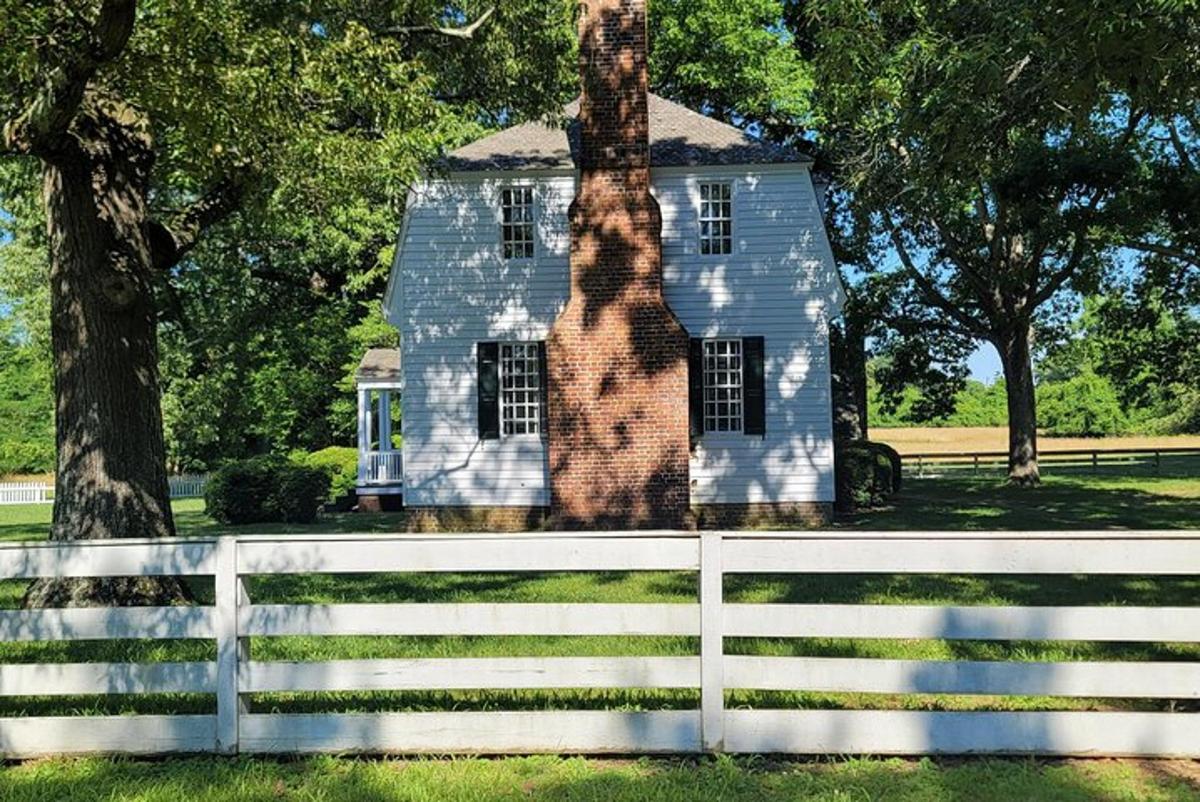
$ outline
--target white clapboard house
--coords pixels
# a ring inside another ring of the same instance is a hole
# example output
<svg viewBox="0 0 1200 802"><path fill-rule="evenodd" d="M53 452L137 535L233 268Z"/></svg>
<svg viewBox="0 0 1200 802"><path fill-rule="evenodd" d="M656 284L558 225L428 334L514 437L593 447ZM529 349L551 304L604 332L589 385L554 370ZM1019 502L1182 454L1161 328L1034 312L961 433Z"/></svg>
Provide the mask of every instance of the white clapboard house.
<svg viewBox="0 0 1200 802"><path fill-rule="evenodd" d="M555 393L545 343L574 291L572 241L597 234L569 225L568 209L586 184L589 138L601 121L557 127L530 122L501 131L450 153L443 169L412 188L384 301L387 319L399 330L400 351L371 351L359 373L360 501L368 509L383 495L401 492L414 526L464 525L509 528L553 524L558 503L590 488L557 486L555 447ZM829 321L840 313L843 293L823 224L807 158L642 90L648 130L631 134L648 138L650 191L661 213L661 231L649 244L661 253L661 295L687 334L687 390L669 402L687 413L685 493L699 520L731 523L770 516L822 518L835 498L830 392ZM621 516L630 494L612 493L626 471L614 460L590 478L614 516L603 520L638 525ZM399 399L403 454L392 451L389 409ZM617 379L627 387L641 380L636 371L617 367ZM586 91L564 114L575 120L590 101ZM593 446L572 430L574 456ZM639 442L624 441L618 447L638 454ZM602 385L595 396L598 410L606 389ZM611 158L603 169L620 171Z"/></svg>

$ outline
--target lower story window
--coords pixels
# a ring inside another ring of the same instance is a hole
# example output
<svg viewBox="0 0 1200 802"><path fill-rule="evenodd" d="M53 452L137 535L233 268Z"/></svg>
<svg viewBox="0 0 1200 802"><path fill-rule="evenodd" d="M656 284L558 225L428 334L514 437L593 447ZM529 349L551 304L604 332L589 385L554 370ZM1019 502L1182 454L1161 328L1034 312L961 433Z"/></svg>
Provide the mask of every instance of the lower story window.
<svg viewBox="0 0 1200 802"><path fill-rule="evenodd" d="M502 343L500 348L501 410L502 431L504 435L540 434L542 425L540 418L541 398L541 377L539 373L539 352L537 342L523 343Z"/></svg>
<svg viewBox="0 0 1200 802"><path fill-rule="evenodd" d="M704 432L740 432L743 428L743 372L742 341L738 339L707 339L703 344Z"/></svg>

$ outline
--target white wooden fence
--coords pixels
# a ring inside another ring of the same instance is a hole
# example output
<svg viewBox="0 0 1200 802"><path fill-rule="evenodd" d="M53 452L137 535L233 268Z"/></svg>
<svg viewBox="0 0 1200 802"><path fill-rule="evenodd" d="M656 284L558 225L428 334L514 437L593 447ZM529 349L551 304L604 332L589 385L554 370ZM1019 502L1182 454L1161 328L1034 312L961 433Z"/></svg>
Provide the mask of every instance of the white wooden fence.
<svg viewBox="0 0 1200 802"><path fill-rule="evenodd" d="M53 500L54 485L44 482L0 482L0 505L9 504L48 503ZM171 498L190 498L203 496L207 482L207 475L177 475L169 477L169 490Z"/></svg>
<svg viewBox="0 0 1200 802"><path fill-rule="evenodd" d="M52 499L52 486L42 482L0 482L0 504L14 504L45 503Z"/></svg>
<svg viewBox="0 0 1200 802"><path fill-rule="evenodd" d="M723 600L723 578L731 574L1065 574L1194 575L1200 572L1200 532L952 533L712 533L629 534L241 536L212 539L0 546L0 576L11 578L123 575L214 575L215 606L0 611L0 635L6 641L215 638L214 663L0 665L0 696L197 692L216 695L213 715L0 717L0 752L9 757L71 752L187 752L680 753L704 751L784 753L1000 753L1200 756L1200 712L1161 712L944 712L900 710L726 709L724 692L734 688L894 694L929 693L1191 700L1200 699L1200 665L1193 662L1085 662L949 661L725 655L723 640L730 637L1200 642L1200 607L1057 606L1033 607L732 603ZM697 601L690 603L532 603L256 604L244 581L251 576L307 573L625 571L689 571L697 577ZM692 656L443 658L290 662L253 660L251 637L284 636L542 635L699 636L699 653ZM262 692L430 689L599 688L699 688L700 707L688 710L536 710L302 714L252 711L242 695Z"/></svg>

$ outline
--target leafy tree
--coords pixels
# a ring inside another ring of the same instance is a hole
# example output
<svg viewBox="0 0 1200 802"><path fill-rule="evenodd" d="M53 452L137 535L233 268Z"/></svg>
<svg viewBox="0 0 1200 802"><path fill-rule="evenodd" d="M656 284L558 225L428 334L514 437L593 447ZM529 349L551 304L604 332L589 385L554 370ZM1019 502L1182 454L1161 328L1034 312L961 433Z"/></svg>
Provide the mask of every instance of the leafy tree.
<svg viewBox="0 0 1200 802"><path fill-rule="evenodd" d="M53 464L53 404L49 379L50 369L46 352L35 345L28 336L20 331L14 318L10 316L0 316L0 476L10 473L39 473L49 470Z"/></svg>
<svg viewBox="0 0 1200 802"><path fill-rule="evenodd" d="M1039 385L1038 397L1043 423L1047 433L1060 436L1098 436L1118 434L1124 431L1127 422L1115 390L1109 381L1089 370L1085 370L1077 375L1064 381Z"/></svg>
<svg viewBox="0 0 1200 802"><path fill-rule="evenodd" d="M1113 285L1103 294L1084 298L1083 311L1063 340L1051 344L1041 366L1042 380L1053 383L1066 381L1090 371L1111 382L1133 429L1168 432L1192 432L1200 430L1195 388L1200 387L1200 274L1173 260L1153 256L1138 265L1125 286Z"/></svg>
<svg viewBox="0 0 1200 802"><path fill-rule="evenodd" d="M723 0L655 0L649 6L650 80L653 91L726 122L741 126L753 126L768 138L782 142L797 141L811 124L812 71L794 45L784 24L785 4L779 0L742 0L734 4Z"/></svg>
<svg viewBox="0 0 1200 802"><path fill-rule="evenodd" d="M1174 82L1195 50L1197 34L1192 3L1159 2L1133 6L1123 3L954 2L934 10L918 0L823 0L805 7L801 40L811 42L823 136L863 220L877 235L880 249L893 248L899 261L894 270L932 314L922 323L968 340L986 340L997 349L1004 369L1008 413L1010 482L1038 482L1032 333L1037 318L1065 287L1103 274L1106 250L1127 222L1117 199L1128 186L1146 181L1140 147L1161 94L1149 88Z"/></svg>
<svg viewBox="0 0 1200 802"><path fill-rule="evenodd" d="M286 230L324 238L327 220L340 232L352 230L358 218L340 200L364 185L405 184L446 138L444 131L462 124L543 112L562 101L571 42L566 5L513 1L490 9L471 2L455 9L437 2L364 2L345 0L298 4L248 4L234 0L89 0L72 4L0 0L4 25L0 48L0 153L20 161L30 179L40 173L50 252L51 322L57 409L57 481L52 538L167 535L174 531L168 500L158 367L159 296L182 273L203 239L238 210L248 219L286 216ZM270 224L257 229L265 241L280 229Z"/></svg>

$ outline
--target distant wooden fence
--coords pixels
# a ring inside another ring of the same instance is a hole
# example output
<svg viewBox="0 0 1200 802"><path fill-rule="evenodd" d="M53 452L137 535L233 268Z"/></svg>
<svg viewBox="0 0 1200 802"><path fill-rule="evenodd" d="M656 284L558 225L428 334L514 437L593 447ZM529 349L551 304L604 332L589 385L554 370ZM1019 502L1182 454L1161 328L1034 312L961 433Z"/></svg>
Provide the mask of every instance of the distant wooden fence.
<svg viewBox="0 0 1200 802"><path fill-rule="evenodd" d="M1165 447L1161 448L1110 448L1039 450L1038 456L1039 466L1044 469L1068 469L1099 472L1101 468L1141 467L1156 471L1185 459L1200 458L1200 447ZM931 478L966 472L977 474L990 471L1001 471L1007 469L1008 451L963 452L926 452L901 455L906 477Z"/></svg>
<svg viewBox="0 0 1200 802"><path fill-rule="evenodd" d="M52 484L41 482L0 482L0 505L9 504L48 503L53 500L54 488ZM178 475L169 477L170 498L190 498L203 496L207 482L207 475Z"/></svg>
<svg viewBox="0 0 1200 802"><path fill-rule="evenodd" d="M1041 662L727 655L724 638L827 638L1153 642L1200 642L1200 607L1108 606L958 606L725 602L724 577L739 574L1060 574L1193 575L1200 572L1200 532L1123 532L1050 533L879 533L869 532L543 533L523 535L249 536L151 541L0 546L0 576L15 578L127 575L214 575L214 606L0 611L0 636L9 641L202 638L216 640L214 662L10 664L0 666L0 694L10 696L173 693L214 694L212 714L0 717L0 753L11 758L53 753L123 752L680 753L700 752L849 754L1018 753L1069 755L1200 756L1200 712L1177 712L1166 702L1153 711L969 711L725 708L726 690L749 689L835 693L1029 695L1094 698L1200 700L1200 664L1180 660ZM688 571L697 578L695 603L487 603L259 604L250 598L245 579L253 575L357 574L388 572ZM252 659L251 637L308 636L697 636L699 652L691 656L524 657L282 661ZM515 688L699 688L699 708L678 710L530 710L340 713L254 711L247 693Z"/></svg>
<svg viewBox="0 0 1200 802"><path fill-rule="evenodd" d="M0 504L16 504L43 503L52 500L52 486L42 482L0 482Z"/></svg>

